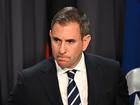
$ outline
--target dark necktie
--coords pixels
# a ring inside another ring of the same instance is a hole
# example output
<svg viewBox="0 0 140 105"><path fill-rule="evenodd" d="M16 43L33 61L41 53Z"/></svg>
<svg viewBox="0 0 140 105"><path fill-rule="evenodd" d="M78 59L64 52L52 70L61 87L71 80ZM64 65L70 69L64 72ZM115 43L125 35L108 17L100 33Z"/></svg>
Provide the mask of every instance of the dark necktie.
<svg viewBox="0 0 140 105"><path fill-rule="evenodd" d="M76 70L72 70L67 72L68 76L68 81L69 79L67 91L68 99L68 105L81 105L80 95L78 89L74 80L74 75L75 77Z"/></svg>

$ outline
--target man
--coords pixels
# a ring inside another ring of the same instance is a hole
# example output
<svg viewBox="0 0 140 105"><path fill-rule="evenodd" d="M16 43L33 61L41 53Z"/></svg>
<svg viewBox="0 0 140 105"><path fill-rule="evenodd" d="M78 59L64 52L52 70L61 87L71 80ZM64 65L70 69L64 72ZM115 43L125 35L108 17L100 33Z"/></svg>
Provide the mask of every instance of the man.
<svg viewBox="0 0 140 105"><path fill-rule="evenodd" d="M56 14L53 19L51 25L50 35L52 48L53 57L46 61L46 60L32 67L25 70L19 74L19 78L16 86L9 99L8 105L128 105L128 95L127 86L125 78L122 74L118 63L115 61L98 56L94 55L88 54L84 52L88 46L91 39L89 32L89 22L86 15L82 12L73 7L65 7ZM75 77L70 77L69 74L70 73ZM70 87L71 84L74 84L74 87Z"/></svg>

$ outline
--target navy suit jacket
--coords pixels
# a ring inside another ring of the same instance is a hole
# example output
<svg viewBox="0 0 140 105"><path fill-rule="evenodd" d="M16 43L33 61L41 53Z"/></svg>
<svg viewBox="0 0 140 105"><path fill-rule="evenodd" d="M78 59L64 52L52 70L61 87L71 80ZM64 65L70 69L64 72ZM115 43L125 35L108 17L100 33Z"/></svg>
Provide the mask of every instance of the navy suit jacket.
<svg viewBox="0 0 140 105"><path fill-rule="evenodd" d="M47 61L45 60L38 64L34 66L22 71L19 75L19 77L16 85L14 89L10 95L10 97L7 105L63 105L60 93L57 76L56 66L54 60L54 58L51 58ZM122 75L119 64L115 61L94 55L84 54L85 56L86 67L87 71L88 89L88 105L128 105L128 100L129 100L127 88L127 84L124 75Z"/></svg>

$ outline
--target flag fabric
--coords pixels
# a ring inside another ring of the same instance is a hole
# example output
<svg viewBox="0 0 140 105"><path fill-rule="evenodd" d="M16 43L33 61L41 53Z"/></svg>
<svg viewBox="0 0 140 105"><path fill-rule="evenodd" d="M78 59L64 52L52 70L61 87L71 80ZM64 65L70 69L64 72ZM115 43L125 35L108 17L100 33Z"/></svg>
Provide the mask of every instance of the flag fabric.
<svg viewBox="0 0 140 105"><path fill-rule="evenodd" d="M140 1L138 0L126 0L126 12L125 16L124 33L124 39L123 52L122 63L122 67L124 71L126 74L126 76L128 87L130 98L130 102L131 100L132 105L140 105Z"/></svg>
<svg viewBox="0 0 140 105"><path fill-rule="evenodd" d="M48 43L46 43L46 49L45 47L46 52L45 50L46 59L48 59L50 55L50 51Z"/></svg>

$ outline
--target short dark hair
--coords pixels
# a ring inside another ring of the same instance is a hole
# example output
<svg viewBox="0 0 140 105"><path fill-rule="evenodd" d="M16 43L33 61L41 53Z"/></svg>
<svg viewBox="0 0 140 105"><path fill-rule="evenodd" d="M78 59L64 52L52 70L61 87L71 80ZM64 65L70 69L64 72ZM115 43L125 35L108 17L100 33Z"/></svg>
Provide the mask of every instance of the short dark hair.
<svg viewBox="0 0 140 105"><path fill-rule="evenodd" d="M57 23L58 23L63 25L64 23L64 25L68 23L69 22L77 22L79 24L82 37L85 35L89 34L89 21L86 14L83 12L74 7L65 7L58 12L56 14L53 18L52 21L51 26L51 30L56 22Z"/></svg>

